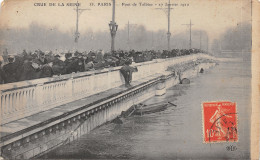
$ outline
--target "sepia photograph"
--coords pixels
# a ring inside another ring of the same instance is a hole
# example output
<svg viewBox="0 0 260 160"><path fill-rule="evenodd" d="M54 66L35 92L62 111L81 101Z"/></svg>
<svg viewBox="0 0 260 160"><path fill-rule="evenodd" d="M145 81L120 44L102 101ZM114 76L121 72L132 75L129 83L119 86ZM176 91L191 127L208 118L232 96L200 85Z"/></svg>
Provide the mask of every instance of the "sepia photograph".
<svg viewBox="0 0 260 160"><path fill-rule="evenodd" d="M260 4L259 0L89 0L2 0L0 11L0 159L145 159L149 160L188 159L233 159L246 160L259 158L260 104L259 47L259 21L255 6Z"/></svg>

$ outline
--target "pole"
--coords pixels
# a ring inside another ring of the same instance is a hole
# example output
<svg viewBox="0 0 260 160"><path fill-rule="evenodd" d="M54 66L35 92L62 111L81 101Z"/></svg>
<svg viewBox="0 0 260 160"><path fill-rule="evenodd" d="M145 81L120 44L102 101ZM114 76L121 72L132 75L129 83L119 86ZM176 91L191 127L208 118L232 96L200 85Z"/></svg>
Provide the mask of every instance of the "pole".
<svg viewBox="0 0 260 160"><path fill-rule="evenodd" d="M207 53L208 51L208 34L207 36Z"/></svg>
<svg viewBox="0 0 260 160"><path fill-rule="evenodd" d="M130 42L130 28L131 26L135 26L137 24L130 24L130 23L128 20L127 27L127 46L129 51L131 49Z"/></svg>
<svg viewBox="0 0 260 160"><path fill-rule="evenodd" d="M168 30L167 34L168 46L168 51L170 51L170 35L171 37L170 28L170 0L169 0L168 9Z"/></svg>
<svg viewBox="0 0 260 160"><path fill-rule="evenodd" d="M191 39L191 24L192 26L191 21L190 19L190 50L191 48L192 43L191 45L192 42Z"/></svg>
<svg viewBox="0 0 260 160"><path fill-rule="evenodd" d="M112 25L112 30L114 33L114 29L115 25L114 27L115 23L114 25L115 21L115 0L113 0L112 14L112 21L113 27ZM112 53L114 50L114 41L115 35L113 32L112 36L111 49Z"/></svg>
<svg viewBox="0 0 260 160"><path fill-rule="evenodd" d="M115 19L115 0L111 0L113 1L112 12L112 20L109 24L111 36L111 52L114 52L114 47L115 49L114 45L115 41L115 37L118 25L116 24Z"/></svg>
<svg viewBox="0 0 260 160"><path fill-rule="evenodd" d="M191 28L193 24L192 24L190 19L190 24L182 24L183 25L189 26L187 25L189 25L190 33L189 47L191 50L192 45L191 32Z"/></svg>
<svg viewBox="0 0 260 160"><path fill-rule="evenodd" d="M112 22L115 22L115 0L113 0L113 4L112 11L113 12L112 15Z"/></svg>
<svg viewBox="0 0 260 160"><path fill-rule="evenodd" d="M163 9L167 11L166 14L167 12L168 22L168 29L167 36L168 46L168 50L170 50L170 39L171 35L170 30L170 10L173 9L175 9L170 7L171 6L170 1L171 0L169 0L168 5L168 7L166 8L155 8L158 9Z"/></svg>
<svg viewBox="0 0 260 160"><path fill-rule="evenodd" d="M200 32L200 51L201 49L201 30Z"/></svg>
<svg viewBox="0 0 260 160"><path fill-rule="evenodd" d="M152 33L152 49L154 49L154 41L153 30Z"/></svg>
<svg viewBox="0 0 260 160"><path fill-rule="evenodd" d="M76 45L78 45L78 41L80 33L79 32L79 28L78 30L79 24L78 26L79 22L79 17L82 12L86 10L90 10L88 9L79 9L79 4L77 0L77 2L76 9L73 10L76 10L76 26L75 37L75 41ZM79 12L80 10L80 14Z"/></svg>
<svg viewBox="0 0 260 160"><path fill-rule="evenodd" d="M130 25L128 20L128 35L127 41L128 49L130 49L130 45L129 36L129 30L130 26L129 25Z"/></svg>
<svg viewBox="0 0 260 160"><path fill-rule="evenodd" d="M77 15L76 20L76 27L75 38L75 42L78 43L79 34L78 29L78 6L77 4L76 13L76 17Z"/></svg>

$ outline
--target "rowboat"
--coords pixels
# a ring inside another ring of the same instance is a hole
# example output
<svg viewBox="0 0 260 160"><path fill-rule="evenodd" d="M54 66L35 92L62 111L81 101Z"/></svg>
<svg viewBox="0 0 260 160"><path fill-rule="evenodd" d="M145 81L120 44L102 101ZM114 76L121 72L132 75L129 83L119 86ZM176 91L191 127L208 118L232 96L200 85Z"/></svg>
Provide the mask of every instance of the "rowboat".
<svg viewBox="0 0 260 160"><path fill-rule="evenodd" d="M135 112L132 114L136 115L140 115L153 113L162 111L166 109L169 104L170 103L163 103L161 104L154 104L143 106L139 106L141 107L136 108Z"/></svg>

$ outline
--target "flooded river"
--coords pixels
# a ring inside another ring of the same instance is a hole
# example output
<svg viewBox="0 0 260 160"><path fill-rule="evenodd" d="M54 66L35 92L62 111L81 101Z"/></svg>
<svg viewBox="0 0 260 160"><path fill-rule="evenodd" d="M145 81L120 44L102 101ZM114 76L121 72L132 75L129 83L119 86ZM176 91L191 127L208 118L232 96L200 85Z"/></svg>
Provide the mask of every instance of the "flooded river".
<svg viewBox="0 0 260 160"><path fill-rule="evenodd" d="M139 116L130 117L123 120L123 124L118 124L108 123L90 132L90 133L71 143L60 147L44 155L39 158L50 158L54 159L58 158L93 159L183 159L207 159L211 158L224 159L234 158L239 159L248 159L250 155L250 97L251 89L250 84L251 80L250 63L242 62L223 62L217 66L192 79L190 85L178 85L173 87L168 90L166 95L159 97L154 97L144 102L146 105L169 101L178 106L171 106L165 110L160 112ZM237 103L239 142L229 142L209 144L203 143L202 120L202 108L201 104L206 101L231 101ZM237 149L233 151L228 151L227 147L231 145L236 146Z"/></svg>

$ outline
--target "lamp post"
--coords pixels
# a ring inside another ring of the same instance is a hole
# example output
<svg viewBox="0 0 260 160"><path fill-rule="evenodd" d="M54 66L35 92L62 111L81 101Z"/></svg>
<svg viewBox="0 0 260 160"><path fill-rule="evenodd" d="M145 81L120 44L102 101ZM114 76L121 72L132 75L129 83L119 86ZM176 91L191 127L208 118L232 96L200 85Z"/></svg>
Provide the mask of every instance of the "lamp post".
<svg viewBox="0 0 260 160"><path fill-rule="evenodd" d="M115 22L111 21L110 21L109 25L111 36L111 51L114 52L114 43L116 32L118 28L118 26Z"/></svg>
<svg viewBox="0 0 260 160"><path fill-rule="evenodd" d="M110 21L109 26L111 37L111 52L114 52L114 43L116 32L118 28L118 26L115 21L115 0L113 0L112 15L112 21Z"/></svg>

